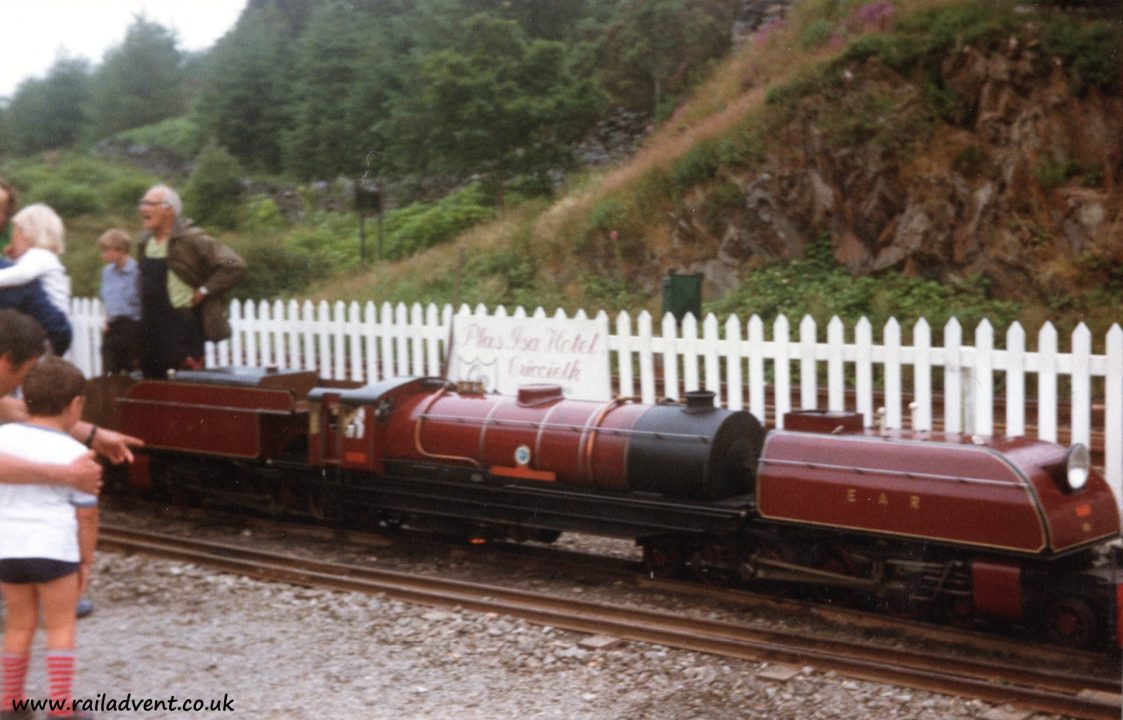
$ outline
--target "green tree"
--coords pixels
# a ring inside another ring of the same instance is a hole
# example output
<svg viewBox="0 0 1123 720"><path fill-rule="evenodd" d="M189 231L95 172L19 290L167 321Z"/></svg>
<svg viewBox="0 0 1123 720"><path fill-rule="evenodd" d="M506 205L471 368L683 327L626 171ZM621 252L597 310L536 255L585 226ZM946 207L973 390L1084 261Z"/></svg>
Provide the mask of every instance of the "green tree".
<svg viewBox="0 0 1123 720"><path fill-rule="evenodd" d="M278 32L288 36L297 36L307 24L315 4L314 0L249 0L242 16L269 8L277 10L281 15L285 23L283 28L277 27Z"/></svg>
<svg viewBox="0 0 1123 720"><path fill-rule="evenodd" d="M288 125L288 94L292 38L286 34L287 20L275 6L266 4L243 13L233 30L218 41L206 60L202 85L193 108L193 114L201 135L231 149L246 166L277 172L282 168L282 133Z"/></svg>
<svg viewBox="0 0 1123 720"><path fill-rule="evenodd" d="M82 108L90 90L90 77L87 61L62 57L55 61L45 78L25 80L18 88L6 112L6 124L12 151L27 153L69 146L79 138L86 121Z"/></svg>
<svg viewBox="0 0 1123 720"><path fill-rule="evenodd" d="M428 55L419 68L416 94L397 96L387 132L400 156L400 164L416 168L465 174L477 172L489 174L501 197L503 185L514 174L537 172L568 160L566 144L576 139L594 121L601 98L593 84L570 73L565 45L553 41L529 39L516 22L482 14L463 20L452 47Z"/></svg>
<svg viewBox="0 0 1123 720"><path fill-rule="evenodd" d="M732 17L728 3L711 0L629 0L621 5L615 19L600 38L596 48L597 62L604 87L625 107L649 113L665 113L669 107L689 86L707 62L724 54L730 48Z"/></svg>
<svg viewBox="0 0 1123 720"><path fill-rule="evenodd" d="M186 214L194 218L199 224L230 228L237 224L237 213L241 192L242 169L237 159L218 144L211 143L200 153L196 167L184 188L183 196Z"/></svg>
<svg viewBox="0 0 1123 720"><path fill-rule="evenodd" d="M589 13L588 0L551 0L547 2L540 0L462 0L465 10L464 15L469 15L484 13L518 22L520 26L529 37L564 41L573 37L579 24Z"/></svg>
<svg viewBox="0 0 1123 720"><path fill-rule="evenodd" d="M297 44L291 92L292 102L292 126L283 138L283 155L286 168L305 178L332 176L340 174L354 176L363 169L366 155L363 139L370 124L352 104L354 88L361 78L360 59L367 56L368 32L374 30L370 16L352 3L330 0L316 7Z"/></svg>
<svg viewBox="0 0 1123 720"><path fill-rule="evenodd" d="M186 108L184 98L182 59L175 33L139 15L128 29L123 43L107 51L93 78L88 109L91 137L95 139L183 114Z"/></svg>

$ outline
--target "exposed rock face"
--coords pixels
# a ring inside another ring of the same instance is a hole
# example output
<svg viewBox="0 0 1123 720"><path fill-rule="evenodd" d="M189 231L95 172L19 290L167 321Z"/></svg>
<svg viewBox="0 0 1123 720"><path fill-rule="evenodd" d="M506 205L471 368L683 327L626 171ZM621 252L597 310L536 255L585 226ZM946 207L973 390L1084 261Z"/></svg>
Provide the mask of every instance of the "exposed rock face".
<svg viewBox="0 0 1123 720"><path fill-rule="evenodd" d="M783 20L792 0L738 0L733 29L734 41L737 41L766 25Z"/></svg>
<svg viewBox="0 0 1123 720"><path fill-rule="evenodd" d="M791 119L774 128L780 135L761 170L742 178L743 203L725 219L729 227L711 233L720 265L699 256L689 269L704 272L719 290L730 288L731 278L751 263L802 256L810 240L829 235L836 260L858 275L891 270L936 279L982 275L999 297L1045 299L1060 291L1066 295L1099 286L1123 260L1123 200L1118 188L1123 175L1123 99L1091 93L1076 97L1057 61L1044 76L1031 48L1013 39L998 52L967 47L949 56L940 69L945 86L957 100L958 115L935 118L924 106L923 90L874 60L852 66L846 83L828 97L817 95L799 100ZM694 222L693 234L706 235Z"/></svg>
<svg viewBox="0 0 1123 720"><path fill-rule="evenodd" d="M574 147L574 154L583 165L596 167L620 160L632 154L651 128L651 120L647 115L618 108L598 123L594 129L588 133L586 137Z"/></svg>
<svg viewBox="0 0 1123 720"><path fill-rule="evenodd" d="M146 145L115 138L107 138L98 142L94 149L96 154L110 161L123 161L159 177L186 177L193 169L193 162L167 147Z"/></svg>

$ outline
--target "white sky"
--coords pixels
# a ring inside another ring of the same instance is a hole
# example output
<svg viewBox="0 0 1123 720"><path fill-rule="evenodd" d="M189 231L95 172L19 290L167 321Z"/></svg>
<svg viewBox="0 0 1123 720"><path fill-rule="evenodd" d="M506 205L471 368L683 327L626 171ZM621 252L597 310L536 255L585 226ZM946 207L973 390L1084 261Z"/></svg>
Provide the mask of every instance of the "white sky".
<svg viewBox="0 0 1123 720"><path fill-rule="evenodd" d="M0 26L4 30L0 45L0 97L10 97L23 79L31 77L44 78L60 53L72 58L86 58L94 68L100 64L106 50L123 42L127 30L138 13L176 32L180 49L194 51L208 48L232 27L246 4L246 0L0 0Z"/></svg>

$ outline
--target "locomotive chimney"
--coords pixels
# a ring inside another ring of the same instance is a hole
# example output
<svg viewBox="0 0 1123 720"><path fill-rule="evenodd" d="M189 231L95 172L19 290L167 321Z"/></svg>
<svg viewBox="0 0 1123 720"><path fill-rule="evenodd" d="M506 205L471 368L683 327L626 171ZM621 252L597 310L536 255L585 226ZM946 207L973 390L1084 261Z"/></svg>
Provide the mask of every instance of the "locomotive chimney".
<svg viewBox="0 0 1123 720"><path fill-rule="evenodd" d="M685 392L686 406L683 411L692 414L699 414L714 411L715 407L714 403L715 395L714 391L704 390L698 390Z"/></svg>

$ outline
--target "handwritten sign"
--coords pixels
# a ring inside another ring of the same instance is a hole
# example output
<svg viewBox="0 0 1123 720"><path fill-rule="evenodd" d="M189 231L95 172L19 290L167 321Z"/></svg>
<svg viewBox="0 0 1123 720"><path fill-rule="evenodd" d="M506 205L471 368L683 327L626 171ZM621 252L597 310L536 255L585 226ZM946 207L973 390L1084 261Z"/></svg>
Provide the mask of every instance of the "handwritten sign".
<svg viewBox="0 0 1123 720"><path fill-rule="evenodd" d="M486 390L514 395L522 385L549 383L559 385L568 399L607 400L611 398L607 321L592 319L575 320L565 319L486 317L456 315L453 319L453 339L448 372L450 379L482 382Z"/></svg>

